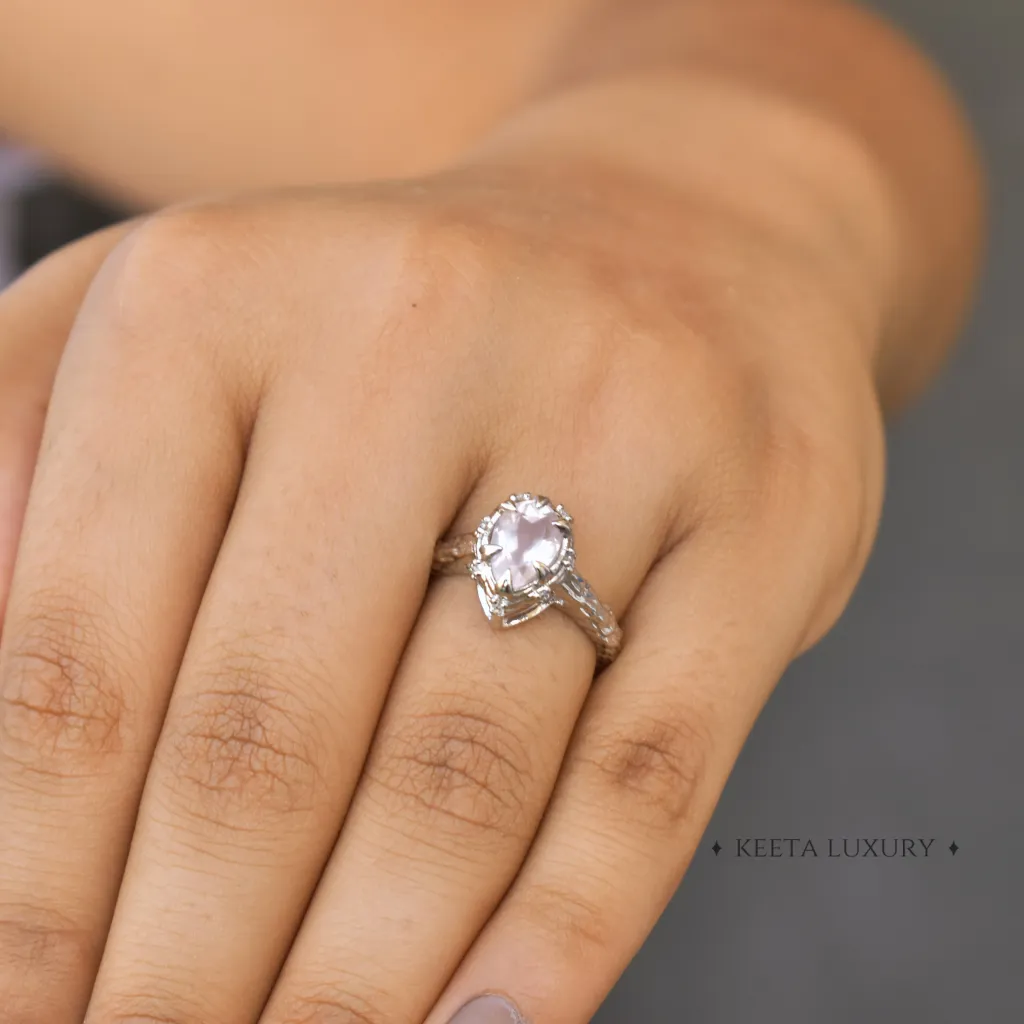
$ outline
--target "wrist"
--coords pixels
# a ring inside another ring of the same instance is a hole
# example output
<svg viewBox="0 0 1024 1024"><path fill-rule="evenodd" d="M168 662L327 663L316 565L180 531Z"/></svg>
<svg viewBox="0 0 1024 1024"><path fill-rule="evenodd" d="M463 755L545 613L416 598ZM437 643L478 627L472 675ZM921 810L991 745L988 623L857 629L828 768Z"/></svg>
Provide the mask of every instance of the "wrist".
<svg viewBox="0 0 1024 1024"><path fill-rule="evenodd" d="M883 21L845 0L721 0L666 3L661 0L607 0L567 38L532 101L504 121L466 158L473 162L513 161L544 177L591 175L580 166L599 165L633 180L635 192L672 194L662 213L676 216L685 235L692 220L715 212L762 237L776 236L785 251L803 250L822 283L851 303L851 315L874 326L865 336L884 403L899 406L934 375L959 326L975 279L981 224L980 176L974 150L954 100L927 61Z"/></svg>
<svg viewBox="0 0 1024 1024"><path fill-rule="evenodd" d="M881 168L857 139L832 124L774 96L716 76L674 71L630 75L596 81L535 103L507 121L467 157L464 166L535 194L556 195L558 203L573 210L574 228L559 225L635 266L655 260L659 273L673 267L679 287L711 306L742 296L752 309L772 316L780 294L799 282L807 306L815 305L846 321L857 355L872 373L882 370L882 347L898 315L906 253L899 208Z"/></svg>

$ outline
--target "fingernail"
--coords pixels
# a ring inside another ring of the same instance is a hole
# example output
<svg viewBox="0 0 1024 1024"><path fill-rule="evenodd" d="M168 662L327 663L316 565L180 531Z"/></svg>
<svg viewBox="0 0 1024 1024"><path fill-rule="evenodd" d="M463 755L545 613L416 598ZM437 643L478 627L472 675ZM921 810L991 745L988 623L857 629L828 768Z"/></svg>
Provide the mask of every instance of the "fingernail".
<svg viewBox="0 0 1024 1024"><path fill-rule="evenodd" d="M497 995L486 995L474 999L460 1010L449 1024L527 1024L526 1020L512 1004Z"/></svg>

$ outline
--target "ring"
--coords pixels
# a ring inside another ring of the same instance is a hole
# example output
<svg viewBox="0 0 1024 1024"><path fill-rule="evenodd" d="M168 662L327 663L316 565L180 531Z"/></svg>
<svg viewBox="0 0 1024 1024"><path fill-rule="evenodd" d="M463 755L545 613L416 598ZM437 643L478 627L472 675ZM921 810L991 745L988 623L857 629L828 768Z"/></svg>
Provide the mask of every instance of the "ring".
<svg viewBox="0 0 1024 1024"><path fill-rule="evenodd" d="M512 495L481 521L474 532L439 541L435 549L432 568L435 573L466 572L477 582L479 600L488 619L498 628L509 628L525 623L549 608L558 607L584 629L596 645L599 663L608 665L621 651L623 635L612 609L599 600L586 580L575 572L576 555L572 529L573 519L562 506L553 504L547 497L525 493Z"/></svg>

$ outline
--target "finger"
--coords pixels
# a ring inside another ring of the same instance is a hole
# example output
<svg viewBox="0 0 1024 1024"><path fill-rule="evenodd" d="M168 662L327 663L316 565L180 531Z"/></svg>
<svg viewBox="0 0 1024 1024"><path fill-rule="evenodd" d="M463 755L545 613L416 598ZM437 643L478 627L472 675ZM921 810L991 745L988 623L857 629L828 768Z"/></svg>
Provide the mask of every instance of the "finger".
<svg viewBox="0 0 1024 1024"><path fill-rule="evenodd" d="M423 598L436 539L471 486L478 462L457 415L436 416L437 394L409 386L417 367L392 368L389 386L409 399L383 408L365 394L377 355L350 345L272 388L258 417L242 490L186 654L147 784L129 862L89 1011L89 1020L139 1019L249 1023L258 1016L335 840L404 643Z"/></svg>
<svg viewBox="0 0 1024 1024"><path fill-rule="evenodd" d="M103 268L70 340L58 373L18 554L0 653L0 992L0 1007L17 1021L80 1022L111 913L145 773L177 665L234 497L244 440L237 407L225 397L221 376L208 370L194 352L168 346L159 334L164 322L142 316L141 299L123 284L147 257L143 235L128 240ZM132 326L147 321L145 338ZM173 284L165 266L160 284Z"/></svg>
<svg viewBox="0 0 1024 1024"><path fill-rule="evenodd" d="M0 294L0 624L2 620L17 542L57 365L83 298L99 266L129 227L123 225L86 237L43 260Z"/></svg>
<svg viewBox="0 0 1024 1024"><path fill-rule="evenodd" d="M541 817L572 729L594 673L593 642L567 617L552 610L514 630L496 631L483 616L470 579L444 578L432 588L405 655L337 849L320 886L263 1019L269 1024L322 1014L324 1019L420 1021L518 870ZM575 518L579 563L598 593L620 611L627 603L663 540L664 500L652 480L608 494L552 485L552 497L563 494ZM528 475L525 464L503 467L480 484L460 524L469 531ZM582 473L578 478L599 481L599 475Z"/></svg>
<svg viewBox="0 0 1024 1024"><path fill-rule="evenodd" d="M680 880L757 713L797 646L806 617L805 595L786 590L752 567L764 564L764 554L699 532L660 564L642 588L627 622L628 645L597 684L585 709L542 828L520 875L429 1017L428 1024L580 1024L589 1021L654 924Z"/></svg>

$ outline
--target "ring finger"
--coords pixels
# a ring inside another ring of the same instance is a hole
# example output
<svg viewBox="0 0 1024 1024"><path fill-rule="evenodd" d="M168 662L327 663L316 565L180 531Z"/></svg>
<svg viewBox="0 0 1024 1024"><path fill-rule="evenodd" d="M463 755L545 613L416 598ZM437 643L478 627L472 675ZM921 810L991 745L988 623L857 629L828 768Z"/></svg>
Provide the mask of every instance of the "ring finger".
<svg viewBox="0 0 1024 1024"><path fill-rule="evenodd" d="M536 831L593 674L595 653L588 637L564 615L548 611L521 629L494 630L482 614L469 579L439 578L429 594L405 654L339 843L263 1019L269 1024L300 1019L421 1020L516 873ZM621 611L658 553L664 500L639 489L620 488L618 498L594 491L567 493L552 482L551 496L563 496L573 514L581 569L604 600ZM460 520L463 529L471 530L497 499L528 479L526 467L504 466L480 483ZM581 479L599 481L599 474L579 474Z"/></svg>
<svg viewBox="0 0 1024 1024"><path fill-rule="evenodd" d="M122 224L82 239L42 260L0 296L0 624L4 617L4 608L22 519L57 366L83 298L101 263L132 225Z"/></svg>

